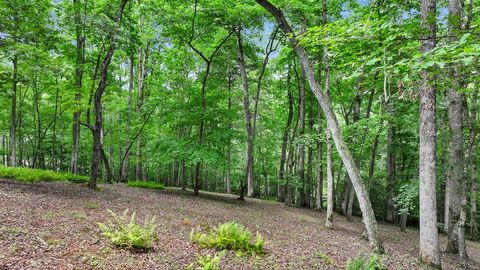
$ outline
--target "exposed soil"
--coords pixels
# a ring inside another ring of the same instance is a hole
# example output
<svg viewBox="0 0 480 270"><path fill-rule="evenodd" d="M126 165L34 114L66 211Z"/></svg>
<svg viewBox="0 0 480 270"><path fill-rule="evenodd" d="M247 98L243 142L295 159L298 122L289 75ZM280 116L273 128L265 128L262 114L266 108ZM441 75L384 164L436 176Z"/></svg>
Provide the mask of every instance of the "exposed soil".
<svg viewBox="0 0 480 270"><path fill-rule="evenodd" d="M92 191L82 185L57 182L26 184L8 180L0 180L0 269L182 269L197 259L200 254L213 254L215 250L201 249L189 240L190 231L198 226L211 228L221 222L238 221L254 232L259 231L266 241L266 255L261 257L239 256L232 252L226 254L221 261L221 269L343 269L348 259L358 256L368 256L371 252L368 243L360 238L362 227L359 218L350 223L342 216L335 216L333 231L324 228L325 213L299 208L287 207L279 203L249 199L245 202L238 201L235 196L203 193L200 197L194 197L191 192L172 189L158 191L127 187L123 185L101 185L100 191ZM96 222L105 222L110 217L106 209L121 212L126 209L136 212L139 220L150 214L157 216L159 240L151 251L142 253L119 249L112 246L109 241L101 236ZM408 229L406 233L400 232L399 228L388 224L379 224L387 255L381 257L389 269L423 269L418 263L418 229ZM468 242L469 269L480 269L480 242ZM463 269L454 256L443 255L442 262L445 269ZM441 249L445 247L446 238L441 236Z"/></svg>

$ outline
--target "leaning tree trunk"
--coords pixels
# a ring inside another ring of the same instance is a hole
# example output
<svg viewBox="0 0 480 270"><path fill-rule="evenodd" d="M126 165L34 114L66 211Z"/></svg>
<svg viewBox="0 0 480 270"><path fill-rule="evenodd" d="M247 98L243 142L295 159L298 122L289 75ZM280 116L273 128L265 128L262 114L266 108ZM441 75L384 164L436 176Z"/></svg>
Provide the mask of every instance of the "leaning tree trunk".
<svg viewBox="0 0 480 270"><path fill-rule="evenodd" d="M360 207L363 214L363 220L368 234L368 238L373 248L378 252L383 253L384 249L380 238L373 210L364 185L361 179L359 171L348 148L343 139L342 133L333 110L329 96L322 92L318 83L315 78L313 67L303 47L299 44L295 34L287 22L282 12L266 0L255 0L275 17L283 31L286 33L305 70L311 89L314 93L324 112L327 122L338 152L349 174L356 192Z"/></svg>
<svg viewBox="0 0 480 270"><path fill-rule="evenodd" d="M436 131L435 118L436 96L436 90L434 86L434 73L430 70L421 70L420 107L420 131L419 129L420 143L419 163L420 193L420 260L424 263L433 267L441 268L441 264L439 252L437 221L436 188L435 190L436 178ZM420 52L427 53L434 49L435 45L436 29L436 22L435 18L436 8L436 0L421 0L421 27L424 32L424 37L421 41L421 45Z"/></svg>
<svg viewBox="0 0 480 270"><path fill-rule="evenodd" d="M99 173L100 164L102 147L101 143L102 121L102 114L103 116L102 108L101 99L106 87L107 83L108 67L110 63L114 53L116 45L116 36L117 35L113 34L109 37L110 41L110 45L108 50L102 61L100 81L94 95L94 103L95 119L95 123L93 127L93 147L91 171L90 180L88 184L89 188L96 189L96 183ZM117 29L120 28L121 19L125 7L128 0L121 0L117 13L115 20L116 25Z"/></svg>

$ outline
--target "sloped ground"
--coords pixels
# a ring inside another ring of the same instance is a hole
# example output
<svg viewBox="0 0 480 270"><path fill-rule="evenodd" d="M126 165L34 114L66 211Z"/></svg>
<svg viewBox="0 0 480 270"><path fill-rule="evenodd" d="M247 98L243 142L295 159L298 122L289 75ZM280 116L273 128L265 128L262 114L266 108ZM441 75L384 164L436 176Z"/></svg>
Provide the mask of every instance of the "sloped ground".
<svg viewBox="0 0 480 270"><path fill-rule="evenodd" d="M360 239L361 226L360 218L351 223L340 216L335 216L334 231L323 229L325 214L310 210L286 207L282 204L251 199L246 202L235 200L235 196L208 194L195 197L189 192L173 189L158 191L131 188L121 185L102 185L100 191L92 191L81 185L56 182L25 184L9 180L0 180L0 269L182 269L195 260L199 254L214 254L213 250L200 249L189 241L189 232L197 226L206 227L215 226L219 223L235 220L243 224L254 232L258 230L266 240L266 255L262 257L239 257L229 252L221 261L221 269L343 269L348 259L361 255L368 257L371 251L366 241ZM107 240L101 237L96 222L103 222L110 218L106 208L120 213L125 209L137 212L137 217L142 218L149 214L157 216L159 239L153 250L147 253L134 253L112 247ZM380 228L386 249L383 261L391 269L422 269L417 261L418 247L418 229L409 229L407 233L401 233L397 227L381 223ZM480 243L468 242L468 249L470 257L469 269L480 269ZM444 269L461 269L454 256L443 256ZM442 237L442 249L446 239ZM331 260L325 259L327 255Z"/></svg>

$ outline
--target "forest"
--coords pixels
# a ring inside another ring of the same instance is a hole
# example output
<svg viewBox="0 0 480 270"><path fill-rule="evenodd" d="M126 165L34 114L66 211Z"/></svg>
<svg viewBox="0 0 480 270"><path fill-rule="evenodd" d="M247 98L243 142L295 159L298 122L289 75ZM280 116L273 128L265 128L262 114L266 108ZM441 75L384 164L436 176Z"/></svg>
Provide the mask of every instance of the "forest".
<svg viewBox="0 0 480 270"><path fill-rule="evenodd" d="M174 0L0 0L0 230L0 269L449 269L480 269L479 201L480 129L479 103L480 1L476 0Z"/></svg>

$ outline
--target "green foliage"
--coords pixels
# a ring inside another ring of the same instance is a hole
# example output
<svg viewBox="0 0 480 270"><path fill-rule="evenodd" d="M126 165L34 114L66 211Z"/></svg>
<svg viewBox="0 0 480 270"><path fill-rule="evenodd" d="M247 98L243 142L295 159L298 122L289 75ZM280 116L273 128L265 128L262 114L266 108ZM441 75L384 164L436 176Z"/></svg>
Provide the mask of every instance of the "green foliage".
<svg viewBox="0 0 480 270"><path fill-rule="evenodd" d="M204 256L199 256L196 262L195 263L191 263L190 265L186 267L186 270L219 270L220 268L220 261L224 254L223 252L213 255L208 254ZM194 266L197 265L197 267Z"/></svg>
<svg viewBox="0 0 480 270"><path fill-rule="evenodd" d="M34 169L19 167L9 167L0 165L0 178L5 178L14 179L21 182L28 182L30 183L44 181L67 181L79 183L87 182L89 177L68 173L51 171L49 170Z"/></svg>
<svg viewBox="0 0 480 270"><path fill-rule="evenodd" d="M398 210L400 215L405 214L409 215L413 213L416 208L418 208L419 202L419 181L413 181L403 185L400 189L398 196L394 197L395 206Z"/></svg>
<svg viewBox="0 0 480 270"><path fill-rule="evenodd" d="M375 254L371 255L368 261L364 258L362 257L358 257L353 260L353 261L349 259L346 266L346 270L387 270L389 269L385 266L384 266L380 258Z"/></svg>
<svg viewBox="0 0 480 270"><path fill-rule="evenodd" d="M89 202L85 204L85 208L90 209L95 209L99 208L99 204L94 202Z"/></svg>
<svg viewBox="0 0 480 270"><path fill-rule="evenodd" d="M190 235L190 239L194 242L205 248L214 248L220 250L232 250L237 251L237 254L241 254L245 253L250 254L263 254L264 252L263 246L265 245L261 235L257 231L255 242L253 243L252 235L250 231L242 225L234 221L226 223L219 224L217 228L210 230L210 232L206 234L200 232L193 229Z"/></svg>
<svg viewBox="0 0 480 270"><path fill-rule="evenodd" d="M164 185L161 184L156 182L148 181L128 181L127 186L132 187L137 187L149 189L157 189L159 190L164 189Z"/></svg>
<svg viewBox="0 0 480 270"><path fill-rule="evenodd" d="M330 265L335 263L333 259L328 255L322 252L317 252L316 255L326 264Z"/></svg>
<svg viewBox="0 0 480 270"><path fill-rule="evenodd" d="M117 247L140 250L145 250L151 248L153 244L158 238L155 231L156 227L156 217L146 217L143 225L136 223L136 217L135 212L129 217L127 208L121 216L110 210L106 210L113 216L113 220L108 220L108 223L97 223L102 233L102 235L110 239L113 244Z"/></svg>

